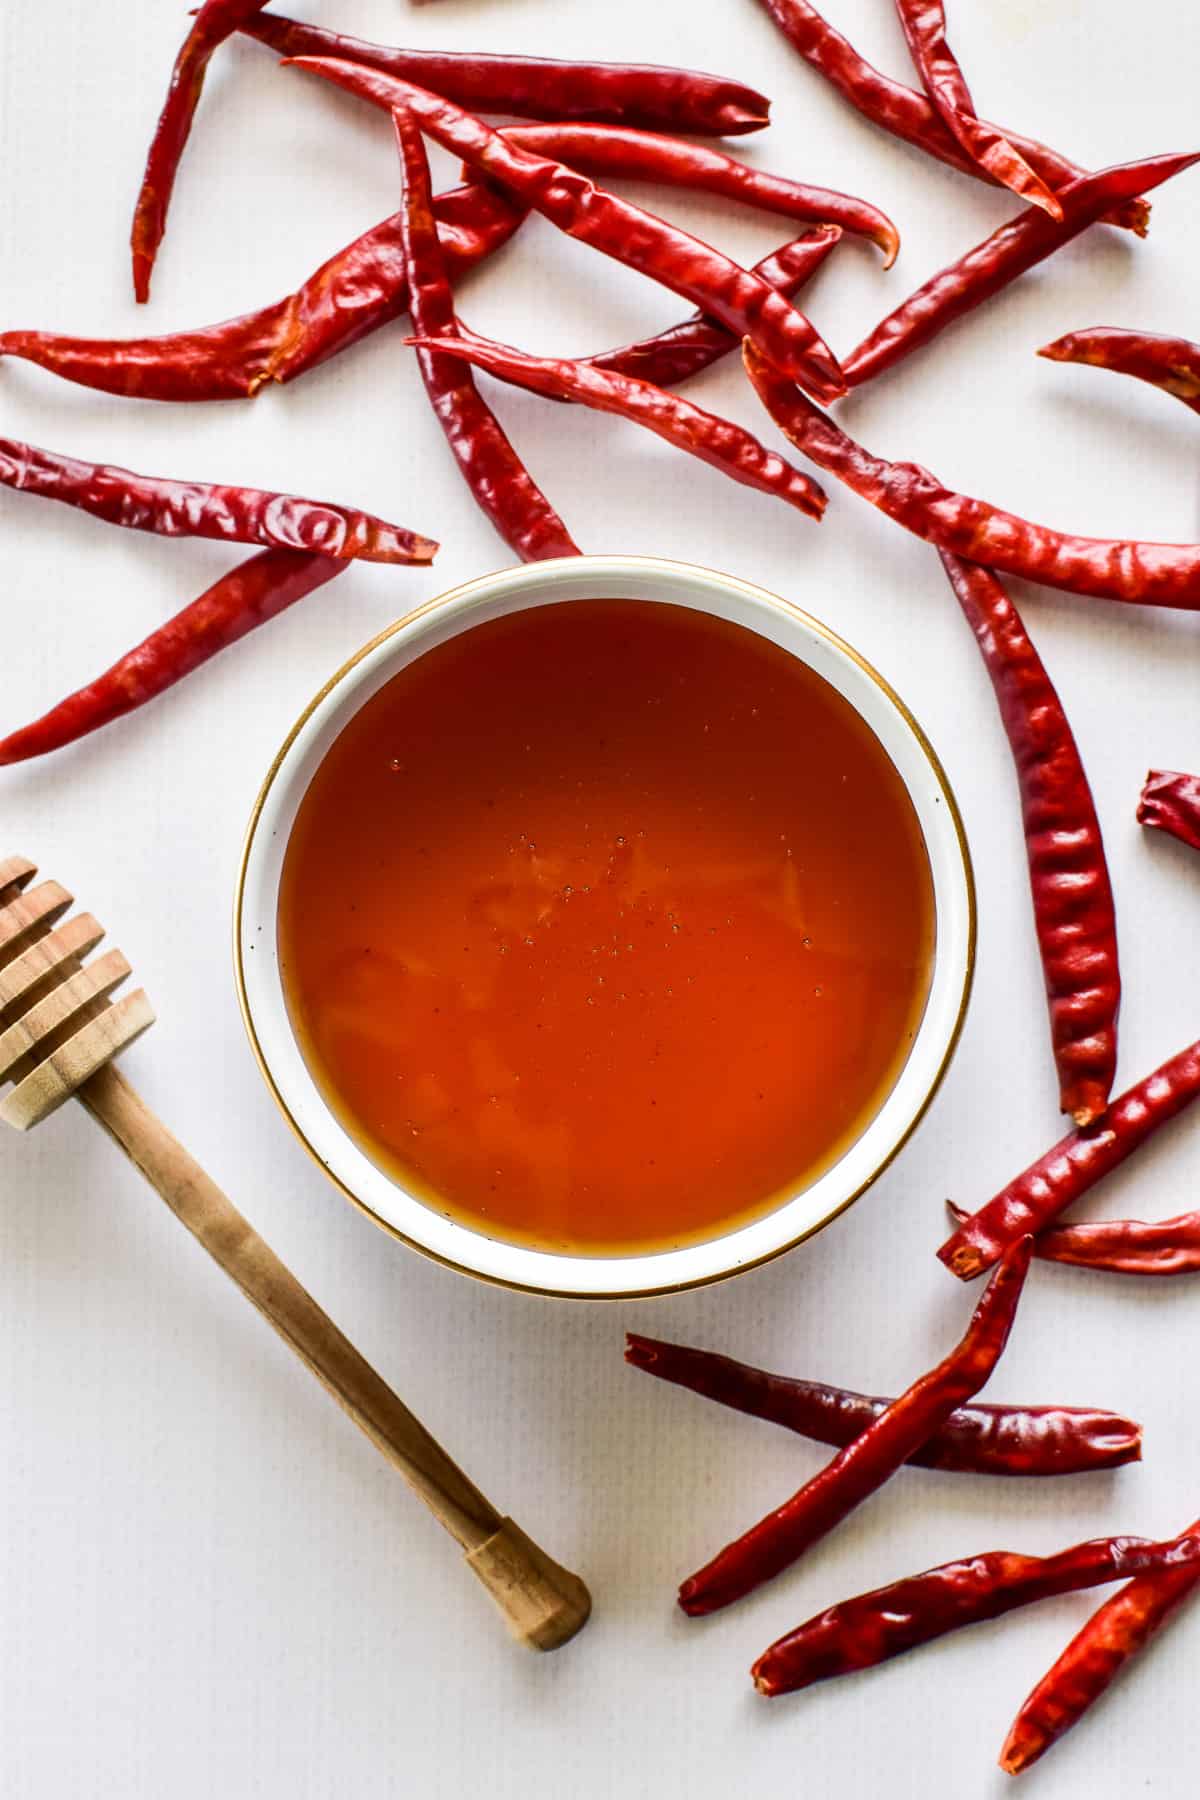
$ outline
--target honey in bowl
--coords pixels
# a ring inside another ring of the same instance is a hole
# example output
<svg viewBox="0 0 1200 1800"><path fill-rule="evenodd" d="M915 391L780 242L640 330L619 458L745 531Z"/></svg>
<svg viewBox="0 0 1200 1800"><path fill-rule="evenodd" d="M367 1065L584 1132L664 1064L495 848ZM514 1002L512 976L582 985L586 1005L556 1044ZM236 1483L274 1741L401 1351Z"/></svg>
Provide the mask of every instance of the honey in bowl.
<svg viewBox="0 0 1200 1800"><path fill-rule="evenodd" d="M277 935L290 1019L313 1077L346 1129L376 1164L428 1205L491 1236L559 1253L642 1254L715 1237L768 1212L821 1175L870 1123L897 1078L922 1018L935 936L932 878L918 819L901 779L868 725L825 679L757 633L698 611L661 603L598 599L536 607L468 629L413 661L367 702L333 743L303 798L285 851Z"/></svg>

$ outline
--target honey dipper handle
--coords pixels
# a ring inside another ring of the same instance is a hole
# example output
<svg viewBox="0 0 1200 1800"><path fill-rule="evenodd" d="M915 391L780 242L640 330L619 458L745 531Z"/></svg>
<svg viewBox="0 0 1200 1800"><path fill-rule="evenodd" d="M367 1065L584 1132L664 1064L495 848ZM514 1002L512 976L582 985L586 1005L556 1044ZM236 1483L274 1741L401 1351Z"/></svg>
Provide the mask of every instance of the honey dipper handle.
<svg viewBox="0 0 1200 1800"><path fill-rule="evenodd" d="M550 1650L568 1641L586 1621L592 1602L581 1579L559 1566L511 1522L498 1513L364 1358L111 1063L77 1089L78 1098L125 1152L188 1229L405 1479L465 1551L467 1562L500 1606L514 1635L534 1649Z"/></svg>

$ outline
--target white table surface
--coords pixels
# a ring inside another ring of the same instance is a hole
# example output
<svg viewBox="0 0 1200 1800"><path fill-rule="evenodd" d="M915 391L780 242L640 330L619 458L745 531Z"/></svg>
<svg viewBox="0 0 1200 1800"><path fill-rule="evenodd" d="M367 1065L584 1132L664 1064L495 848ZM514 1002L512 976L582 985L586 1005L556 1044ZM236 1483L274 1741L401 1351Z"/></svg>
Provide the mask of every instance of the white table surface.
<svg viewBox="0 0 1200 1800"><path fill-rule="evenodd" d="M1145 1466L1038 1485L906 1472L790 1575L722 1619L688 1624L671 1605L676 1579L822 1464L822 1451L630 1372L621 1361L622 1330L634 1327L877 1392L905 1383L956 1338L971 1300L934 1259L946 1193L976 1204L1056 1137L1058 1123L1011 771L985 674L931 551L840 490L822 529L681 459L633 428L500 391L498 409L585 548L687 557L758 581L813 608L880 665L927 725L965 809L982 896L978 982L958 1059L916 1141L851 1213L792 1257L721 1288L632 1305L548 1303L474 1285L393 1243L339 1199L292 1140L255 1072L235 1004L229 910L243 827L267 761L304 701L347 654L410 605L509 559L460 485L395 330L253 404L184 408L106 399L15 363L0 371L2 430L87 457L349 499L443 539L435 570L358 569L138 716L45 763L1 772L0 851L29 854L110 925L157 1004L161 1022L124 1065L145 1094L485 1488L594 1586L594 1622L565 1653L541 1659L511 1647L452 1545L76 1108L28 1139L0 1137L0 1791L19 1800L80 1796L520 1796L999 1795L995 1756L1018 1702L1096 1602L1077 1595L950 1639L884 1669L767 1706L748 1687L747 1664L778 1633L835 1599L952 1556L995 1546L1042 1552L1109 1529L1170 1536L1198 1511L1194 1285L1145 1286L1037 1267L995 1397L1109 1404L1146 1421ZM185 8L152 0L0 8L0 256L3 323L113 334L200 325L273 299L399 202L387 125L238 44L214 68L177 191L150 309L131 302L126 244L130 207ZM1081 531L1186 540L1200 534L1200 423L1164 396L1120 378L1038 362L1033 349L1067 329L1105 321L1200 336L1199 173L1156 195L1149 242L1098 229L844 409L869 446L929 463L956 486ZM860 121L794 57L752 2L451 0L418 12L395 0L306 0L307 16L384 40L686 62L744 77L775 97L776 123L739 147L762 165L870 195L901 224L903 257L886 279L869 249L848 244L812 289L811 309L836 348L847 349L911 287L1013 213L1009 201L904 149ZM1121 1086L1196 1035L1200 859L1133 823L1146 765L1200 767L1196 619L1028 590L1018 596L1071 714L1091 775L1116 881L1125 975ZM1098 165L1195 143L1200 14L1175 0L960 0L952 23L981 108ZM68 510L2 494L0 724L23 723L209 583L230 553L115 531ZM679 302L535 222L468 287L463 311L478 328L543 351L596 349L680 317ZM1195 1612L1028 1782L1061 1796L1193 1792L1200 1766ZM1162 1216L1194 1205L1199 1116L1176 1127L1097 1196L1094 1211ZM788 236L785 227L672 196L658 203L749 259ZM892 71L908 67L887 0L829 0L836 21ZM732 361L697 384L697 397L772 435Z"/></svg>

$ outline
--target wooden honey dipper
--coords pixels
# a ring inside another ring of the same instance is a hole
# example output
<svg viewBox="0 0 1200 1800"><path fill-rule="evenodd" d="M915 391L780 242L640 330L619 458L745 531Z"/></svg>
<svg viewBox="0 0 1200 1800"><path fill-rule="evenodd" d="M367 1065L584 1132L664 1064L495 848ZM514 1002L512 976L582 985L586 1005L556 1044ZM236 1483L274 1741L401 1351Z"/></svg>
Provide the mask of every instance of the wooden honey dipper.
<svg viewBox="0 0 1200 1800"><path fill-rule="evenodd" d="M0 1085L14 1084L0 1104L0 1118L20 1131L38 1124L74 1095L134 1162L169 1207L405 1479L465 1551L466 1561L499 1605L514 1636L536 1650L553 1650L574 1637L589 1617L591 1602L585 1583L544 1553L513 1521L499 1514L353 1346L228 1199L148 1108L114 1066L112 1061L154 1022L154 1011L141 988L114 1003L110 996L132 972L122 952L113 949L84 965L105 932L89 913L66 919L73 897L52 880L29 886L37 870L23 858L0 859Z"/></svg>

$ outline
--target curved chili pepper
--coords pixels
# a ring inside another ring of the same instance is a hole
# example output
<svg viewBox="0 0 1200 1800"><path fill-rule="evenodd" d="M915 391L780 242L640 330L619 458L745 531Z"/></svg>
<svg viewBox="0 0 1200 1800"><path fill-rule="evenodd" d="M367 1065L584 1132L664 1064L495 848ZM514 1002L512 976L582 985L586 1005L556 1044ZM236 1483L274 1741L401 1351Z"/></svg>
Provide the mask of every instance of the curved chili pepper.
<svg viewBox="0 0 1200 1800"><path fill-rule="evenodd" d="M928 280L882 321L843 363L845 377L853 388L881 374L941 333L949 325L985 302L1101 218L1115 196L1123 198L1154 188L1194 164L1197 156L1160 156L1090 174L1060 191L1061 219L1051 219L1037 206L1030 207Z"/></svg>
<svg viewBox="0 0 1200 1800"><path fill-rule="evenodd" d="M1095 1538L1046 1558L996 1550L942 1565L832 1606L773 1643L751 1668L757 1691L770 1698L878 1664L964 1626L988 1620L1040 1600L1135 1575L1200 1574L1200 1536L1187 1534L1164 1543L1129 1537Z"/></svg>
<svg viewBox="0 0 1200 1800"><path fill-rule="evenodd" d="M1174 545L1078 537L1038 525L942 486L931 474L913 464L888 462L863 450L770 364L753 343L747 341L742 350L748 373L765 406L792 442L813 460L911 532L944 550L991 568L1076 593L1126 602L1189 609L1200 609L1200 545Z"/></svg>
<svg viewBox="0 0 1200 1800"><path fill-rule="evenodd" d="M1028 1233L1036 1234L1131 1155L1155 1131L1200 1096L1200 1045L1197 1041L1112 1102L1099 1126L1067 1135L964 1222L938 1251L939 1258L959 1277L969 1281L987 1270Z"/></svg>
<svg viewBox="0 0 1200 1800"><path fill-rule="evenodd" d="M156 254L164 233L173 185L205 79L208 63L218 47L263 8L267 0L203 0L174 64L166 98L152 139L132 224L131 243L134 292L138 302L147 302Z"/></svg>
<svg viewBox="0 0 1200 1800"><path fill-rule="evenodd" d="M1200 777L1180 772L1151 770L1142 789L1137 810L1137 822L1167 832L1192 848L1200 849Z"/></svg>
<svg viewBox="0 0 1200 1800"><path fill-rule="evenodd" d="M263 490L145 476L115 466L91 464L10 439L0 439L0 485L68 504L117 526L176 537L197 537L313 552L329 557L391 563L431 563L438 546L432 541L358 510Z"/></svg>
<svg viewBox="0 0 1200 1800"><path fill-rule="evenodd" d="M715 249L665 221L595 186L588 178L551 159L531 155L456 106L406 82L349 63L301 57L288 65L306 69L380 107L410 106L423 131L484 175L491 176L569 235L664 284L735 330L758 339L780 367L832 398L845 391L838 364L809 321L775 291Z"/></svg>
<svg viewBox="0 0 1200 1800"><path fill-rule="evenodd" d="M961 148L925 96L879 72L805 0L759 0L764 9L802 57L828 81L861 115L896 136L960 171L988 182L995 178ZM1042 143L984 123L984 128L1003 136L1055 192L1087 172ZM1147 203L1139 199L1122 203L1106 216L1107 222L1127 227L1140 236L1146 236L1150 210Z"/></svg>
<svg viewBox="0 0 1200 1800"><path fill-rule="evenodd" d="M1035 1258L1104 1272L1157 1277L1169 1277L1200 1272L1200 1212L1190 1212L1162 1221L1104 1220L1054 1226L1040 1232L1035 1241ZM956 1225L965 1224L971 1216L964 1210L947 1201L947 1210Z"/></svg>
<svg viewBox="0 0 1200 1800"><path fill-rule="evenodd" d="M1028 199L1055 219L1062 218L1062 209L1054 195L1000 130L979 120L966 79L948 41L944 8L940 0L896 0L897 12L915 66L931 102L944 125L970 160L978 164L993 181Z"/></svg>
<svg viewBox="0 0 1200 1800"><path fill-rule="evenodd" d="M987 1381L1005 1347L1032 1256L1032 1238L1010 1249L977 1306L962 1341L937 1368L924 1375L789 1500L732 1543L679 1587L679 1606L690 1616L706 1615L737 1600L786 1568L882 1485Z"/></svg>
<svg viewBox="0 0 1200 1800"><path fill-rule="evenodd" d="M1160 388L1200 414L1200 345L1185 339L1108 327L1095 327L1067 334L1040 349L1037 354L1052 361L1085 364L1129 375Z"/></svg>
<svg viewBox="0 0 1200 1800"><path fill-rule="evenodd" d="M1052 1045L1059 1075L1061 1108L1082 1128L1103 1114L1115 1076L1120 982L1114 901L1100 827L1083 764L1062 704L1010 596L991 572L942 551L942 561L958 601L978 643L993 686L1017 774L1037 938L1049 1004Z"/></svg>
<svg viewBox="0 0 1200 1800"><path fill-rule="evenodd" d="M1044 1406L1026 1407L982 1404L957 1408L933 1435L907 1458L907 1465L946 1471L1003 1476L1049 1476L1113 1468L1141 1458L1141 1427L1132 1420L1097 1409ZM746 1414L775 1423L805 1437L836 1446L849 1445L895 1402L814 1382L773 1374L716 1353L627 1333L625 1359L630 1365Z"/></svg>
<svg viewBox="0 0 1200 1800"><path fill-rule="evenodd" d="M580 554L565 525L528 472L462 361L421 347L417 358L431 405L474 498L507 543L523 561ZM419 333L454 335L457 330L451 287L441 252L432 201L429 167L420 131L412 115L400 109L392 115L404 173L405 195L402 230L412 323Z"/></svg>
<svg viewBox="0 0 1200 1800"><path fill-rule="evenodd" d="M241 29L290 60L310 56L361 64L418 85L474 111L559 120L583 120L695 135L738 135L760 130L769 123L770 100L754 90L728 78L673 67L405 49L381 46L270 13L248 20Z"/></svg>
<svg viewBox="0 0 1200 1800"><path fill-rule="evenodd" d="M348 563L323 556L279 548L261 552L235 568L101 675L32 723L0 739L0 766L41 756L80 739L156 697L224 649L347 569Z"/></svg>
<svg viewBox="0 0 1200 1800"><path fill-rule="evenodd" d="M1200 1583L1200 1569L1184 1567L1163 1574L1139 1576L1101 1606L1077 1634L1023 1704L1001 1750L999 1764L1008 1774L1016 1775L1032 1765L1081 1718L1127 1664L1168 1621ZM1188 1527L1188 1535L1200 1534L1200 1520Z"/></svg>
<svg viewBox="0 0 1200 1800"><path fill-rule="evenodd" d="M0 334L0 354L24 358L69 381L122 396L165 401L214 401L251 397L268 382L286 383L335 356L408 310L408 293L401 241L401 215L397 213L369 230L322 265L296 292L269 306L228 321L193 331L129 340L105 340L20 330ZM449 271L457 277L506 243L526 214L491 185L473 183L435 197L440 241Z"/></svg>

